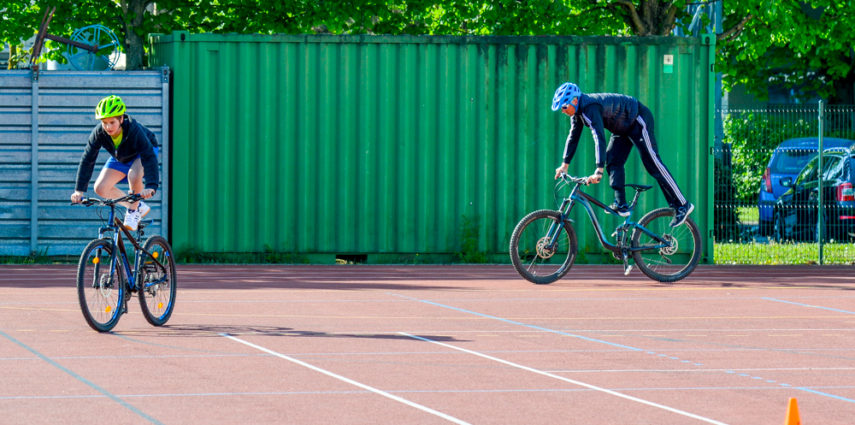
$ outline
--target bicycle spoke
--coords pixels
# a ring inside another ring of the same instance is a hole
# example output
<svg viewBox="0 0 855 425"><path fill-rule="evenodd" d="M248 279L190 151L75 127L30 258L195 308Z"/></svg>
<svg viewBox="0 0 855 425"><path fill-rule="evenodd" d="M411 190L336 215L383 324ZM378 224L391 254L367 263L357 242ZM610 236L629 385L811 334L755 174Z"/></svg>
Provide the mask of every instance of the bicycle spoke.
<svg viewBox="0 0 855 425"><path fill-rule="evenodd" d="M166 240L159 236L155 236L146 241L144 249L152 255L147 256L142 265L140 276L142 288L139 294L139 298L143 313L149 323L156 326L161 326L168 320L172 313L176 295L174 262L170 248Z"/></svg>
<svg viewBox="0 0 855 425"><path fill-rule="evenodd" d="M673 210L667 209L662 209L651 212L641 219L639 224L643 226L658 237L654 237L640 230L636 230L632 242L633 256L637 265L647 276L660 281L673 281L681 279L690 273L698 263L700 250L700 237L696 227L692 221L687 221L676 228L670 227L670 222L673 216Z"/></svg>
<svg viewBox="0 0 855 425"><path fill-rule="evenodd" d="M87 322L93 329L103 332L112 328L119 319L121 303L120 296L120 278L116 272L111 277L111 252L109 240L95 240L87 247L82 255L78 268L78 296L82 312Z"/></svg>
<svg viewBox="0 0 855 425"><path fill-rule="evenodd" d="M512 262L519 273L526 279L535 283L550 283L558 279L566 273L572 265L576 252L576 244L575 233L572 228L567 225L559 225L559 215L553 211L541 210L530 214L519 223L513 232L510 249Z"/></svg>

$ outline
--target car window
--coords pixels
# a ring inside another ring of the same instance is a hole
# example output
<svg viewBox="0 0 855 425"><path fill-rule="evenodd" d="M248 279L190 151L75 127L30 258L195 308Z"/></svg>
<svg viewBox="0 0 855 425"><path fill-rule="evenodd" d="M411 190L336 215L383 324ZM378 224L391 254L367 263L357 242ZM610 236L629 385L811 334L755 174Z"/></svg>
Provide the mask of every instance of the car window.
<svg viewBox="0 0 855 425"><path fill-rule="evenodd" d="M814 157L813 159L809 161L797 178L796 184L802 184L808 181L816 180L817 176L818 157Z"/></svg>
<svg viewBox="0 0 855 425"><path fill-rule="evenodd" d="M792 174L797 174L817 152L806 149L802 149L800 150L785 150L779 151L771 166L771 171L775 173Z"/></svg>
<svg viewBox="0 0 855 425"><path fill-rule="evenodd" d="M843 157L835 155L829 155L824 157L823 170L822 175L824 180L830 180L839 178L842 174L844 165Z"/></svg>

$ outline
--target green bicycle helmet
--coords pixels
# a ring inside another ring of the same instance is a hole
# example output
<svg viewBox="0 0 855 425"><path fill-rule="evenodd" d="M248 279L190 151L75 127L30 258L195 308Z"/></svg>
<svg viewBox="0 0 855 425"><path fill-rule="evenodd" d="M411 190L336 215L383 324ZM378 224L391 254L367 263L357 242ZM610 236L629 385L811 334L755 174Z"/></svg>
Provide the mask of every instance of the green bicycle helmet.
<svg viewBox="0 0 855 425"><path fill-rule="evenodd" d="M102 119L111 117L122 116L126 111L126 105L119 96L111 95L100 100L96 107L96 119Z"/></svg>

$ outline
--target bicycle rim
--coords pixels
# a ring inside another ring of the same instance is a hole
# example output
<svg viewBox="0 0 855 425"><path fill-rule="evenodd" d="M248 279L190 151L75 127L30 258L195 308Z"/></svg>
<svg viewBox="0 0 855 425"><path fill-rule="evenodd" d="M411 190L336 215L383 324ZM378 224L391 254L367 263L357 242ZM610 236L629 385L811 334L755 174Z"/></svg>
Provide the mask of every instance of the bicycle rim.
<svg viewBox="0 0 855 425"><path fill-rule="evenodd" d="M124 291L119 269L118 268L111 279L110 273L112 254L111 242L107 240L94 240L84 250L81 256L78 267L77 283L78 295L81 310L88 324L97 331L104 332L111 330L117 323L121 314L121 298Z"/></svg>
<svg viewBox="0 0 855 425"><path fill-rule="evenodd" d="M165 239L159 236L153 236L146 241L144 249L153 255L150 257L146 256L141 266L140 281L143 286L139 293L139 298L142 310L147 321L154 326L160 326L166 323L170 317L174 308L176 293L176 274L171 249Z"/></svg>
<svg viewBox="0 0 855 425"><path fill-rule="evenodd" d="M515 269L525 279L538 284L546 284L554 282L564 276L569 270L574 262L577 250L577 242L574 229L566 222L559 226L560 216L557 212L549 210L540 210L529 214L521 220L512 233L510 244L510 256Z"/></svg>
<svg viewBox="0 0 855 425"><path fill-rule="evenodd" d="M673 209L663 208L647 213L638 223L667 241L666 245L638 229L634 233L632 239L633 257L637 266L644 274L653 279L662 282L673 282L682 279L690 274L696 267L700 258L701 244L700 234L696 225L690 218L676 228L672 228L670 224L674 214Z"/></svg>

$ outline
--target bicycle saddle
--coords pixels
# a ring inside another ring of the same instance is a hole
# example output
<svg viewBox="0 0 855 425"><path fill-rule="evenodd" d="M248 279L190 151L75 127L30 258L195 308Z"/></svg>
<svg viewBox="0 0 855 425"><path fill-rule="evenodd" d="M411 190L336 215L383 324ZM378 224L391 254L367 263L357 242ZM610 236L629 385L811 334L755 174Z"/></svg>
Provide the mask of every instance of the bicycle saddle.
<svg viewBox="0 0 855 425"><path fill-rule="evenodd" d="M634 189L639 192L642 192L650 189L654 186L647 185L627 184L625 184L625 186L630 187Z"/></svg>

